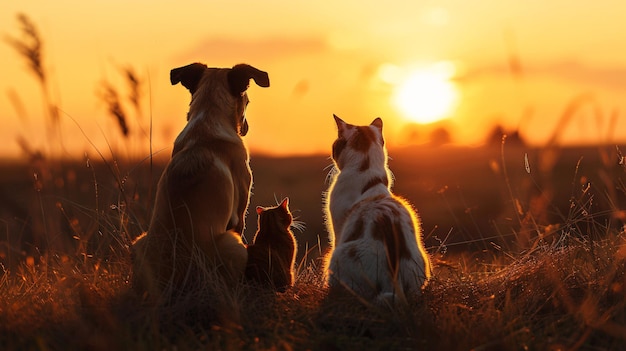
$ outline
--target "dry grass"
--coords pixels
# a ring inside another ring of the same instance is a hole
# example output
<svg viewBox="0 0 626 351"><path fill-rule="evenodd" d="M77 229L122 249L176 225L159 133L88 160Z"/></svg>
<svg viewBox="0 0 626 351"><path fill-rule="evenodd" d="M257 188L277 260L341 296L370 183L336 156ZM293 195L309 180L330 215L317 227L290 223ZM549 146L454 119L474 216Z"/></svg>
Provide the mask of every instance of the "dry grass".
<svg viewBox="0 0 626 351"><path fill-rule="evenodd" d="M547 225L536 220L541 211L555 210L551 204L513 199L514 208L522 213L513 234L496 239L482 231L484 249L471 251L430 249L435 256L435 274L421 297L411 299L409 309L381 309L346 297L327 298L315 260L303 258L294 287L283 294L255 290L243 284L232 291L216 283L199 287L173 304L156 308L146 305L129 290L130 270L128 243L145 228L149 214L149 184L157 182L139 167L106 160L100 163L89 162L82 173L73 168L54 172L45 180L28 180L22 193L33 198L21 226L7 226L6 240L0 239L0 349L11 350L101 349L256 350L410 350L414 349L473 350L537 349L542 350L620 350L626 342L626 235L621 227L619 197L613 199L611 207L597 207L603 193L607 200L614 196L577 183L566 212L559 211L562 221ZM623 195L623 180L623 169L611 183ZM259 197L266 179L258 177L255 189ZM255 163L256 176L263 174L263 163ZM307 202L320 201L320 191L316 191ZM38 161L40 171L51 161ZM530 233L520 241L522 228ZM494 241L511 243L509 247L501 246ZM317 180L323 183L323 170ZM512 189L517 183L507 181ZM281 161L293 165L293 160Z"/></svg>
<svg viewBox="0 0 626 351"><path fill-rule="evenodd" d="M47 220L48 230L73 239L65 244L31 249L16 240L6 240L15 246L13 259L0 255L4 265L0 281L0 347L8 350L117 349L329 350L409 350L413 349L476 350L534 349L557 350L619 350L626 341L626 236L621 226L619 196L575 182L564 182L572 195L564 212L552 206L519 200L512 189L514 207L522 213L514 234L499 239L485 238L482 250L443 250L439 247L431 248L435 261L434 276L421 297L411 299L409 309L383 309L346 297L327 298L315 258L301 258L295 286L283 294L255 290L243 284L232 291L216 282L193 290L173 304L156 308L145 304L129 290L130 272L128 249L130 238L140 233L149 217L149 183L154 181L137 165L105 161L87 163L81 173L74 164L74 177L64 177L65 185L59 189L48 183L22 191L38 203L40 195L58 205L52 208L35 206L33 211ZM261 175L277 169L277 163L294 164L294 159L276 159L267 165L255 163L257 189L255 197L265 196L261 190L268 181ZM558 212L562 220L551 225L538 224L537 213L540 209ZM624 169L616 163L618 170L611 182L619 195L624 193ZM307 202L319 201L320 192L315 189ZM575 179L581 176L583 166L574 164ZM42 244L50 234L33 232ZM503 180L511 189L517 188L513 180ZM609 207L597 205L614 196ZM520 240L522 228L533 233ZM14 237L19 230L12 227L6 234ZM322 182L324 174L321 170L313 179ZM511 243L509 247L496 245L494 241ZM318 248L308 251L312 257Z"/></svg>
<svg viewBox="0 0 626 351"><path fill-rule="evenodd" d="M469 251L430 249L436 255L434 276L421 297L411 299L410 308L396 310L367 305L348 297L327 297L315 259L302 258L295 286L283 294L255 290L243 284L232 291L216 282L193 290L173 304L156 308L145 304L130 291L129 238L140 233L149 216L145 212L150 179L134 165L92 162L84 173L77 172L75 183L67 183L69 188L81 188L83 176L91 181L84 194L61 191L74 200L54 196L62 206L44 210L45 217L66 225L54 229L75 237L75 242L61 250L51 248L17 256L18 264L5 264L0 281L0 347L8 350L27 349L120 349L327 350L402 350L421 349L466 350L542 349L549 350L614 350L623 347L626 333L626 235L618 225L611 225L606 213L619 213L617 206L611 210L597 206L600 194L585 186L571 192L569 211L562 214L562 222L547 226L518 223L518 228L531 227L536 234L527 238L531 243L520 250L518 236L510 236L511 248ZM276 169L276 164L265 165L259 162L257 176ZM622 170L612 182L623 193ZM35 197L47 189L44 183L41 189L30 190ZM527 218L533 206L517 200L526 209ZM96 199L95 205L89 203L89 194ZM487 248L494 240L486 239L484 244ZM266 184L261 176L256 184ZM309 250L312 258L318 248ZM281 161L293 165L293 159Z"/></svg>
<svg viewBox="0 0 626 351"><path fill-rule="evenodd" d="M4 229L0 237L0 350L130 349L135 350L417 350L621 350L626 343L626 235L623 228L626 167L619 147L613 154L601 150L602 161L591 170L579 161L560 169L556 164L564 153L557 145L558 131L547 150L536 150L536 156L511 157L503 150L441 150L433 157L433 151L393 153L398 192L412 200L421 211L435 264L433 277L420 297L411 297L409 308L397 309L374 307L349 297L328 297L322 282L315 249L303 249L323 236L321 205L325 158L277 159L252 158L255 175L255 199L260 206L274 202L273 197L289 195L298 215L307 223L307 233L298 236L301 252L309 252L301 260L295 286L282 294L255 290L243 283L232 291L218 282L198 287L171 304L157 307L147 305L130 290L129 242L146 228L150 215L152 186L160 172L139 162L117 161L113 147L108 158L98 151L99 163L86 156L82 166L52 159L44 150L35 150L22 138L24 151L30 156L28 165L4 167L0 175L0 219ZM42 87L49 133L55 135L59 119L55 104L50 98L40 35L27 16L20 16L23 40L8 39L26 60ZM123 133L151 138L142 128L130 128L119 92L107 84L103 98ZM141 119L140 78L128 67L125 73L137 122ZM583 100L577 98L564 112L562 122L566 124ZM506 167L520 163L521 175ZM436 226L442 226L445 237L437 238ZM415 163L422 162L419 176L415 174Z"/></svg>
<svg viewBox="0 0 626 351"><path fill-rule="evenodd" d="M243 284L234 291L225 289L218 284L202 287L171 305L156 308L145 305L129 289L129 263L123 260L110 260L91 265L76 257L54 255L42 259L42 263L25 262L14 272L4 272L0 281L0 347L7 350L38 349L144 349L306 350L439 349L443 350L576 349L619 350L626 341L625 271L626 239L624 233L604 235L603 240L583 241L574 239L567 245L540 245L532 253L475 264L465 257L437 263L434 277L420 298L413 298L409 309L394 310L365 305L351 298L327 299L319 274L313 263L299 272L296 285L284 294L256 291Z"/></svg>

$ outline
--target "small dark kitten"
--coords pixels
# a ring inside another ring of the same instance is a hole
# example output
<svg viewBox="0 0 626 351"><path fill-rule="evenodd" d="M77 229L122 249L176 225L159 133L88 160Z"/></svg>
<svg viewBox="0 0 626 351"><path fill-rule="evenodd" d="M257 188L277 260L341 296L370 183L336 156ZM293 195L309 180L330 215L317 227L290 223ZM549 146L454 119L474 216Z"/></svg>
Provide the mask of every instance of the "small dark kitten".
<svg viewBox="0 0 626 351"><path fill-rule="evenodd" d="M278 206L265 208L260 206L256 208L258 216L258 229L253 239L253 243L247 247L248 253L248 259L245 274L247 280L266 286L275 288L278 292L284 292L289 287L293 285L294 279L294 267L297 247L295 238L290 229L293 218L288 207L289 199L285 198Z"/></svg>

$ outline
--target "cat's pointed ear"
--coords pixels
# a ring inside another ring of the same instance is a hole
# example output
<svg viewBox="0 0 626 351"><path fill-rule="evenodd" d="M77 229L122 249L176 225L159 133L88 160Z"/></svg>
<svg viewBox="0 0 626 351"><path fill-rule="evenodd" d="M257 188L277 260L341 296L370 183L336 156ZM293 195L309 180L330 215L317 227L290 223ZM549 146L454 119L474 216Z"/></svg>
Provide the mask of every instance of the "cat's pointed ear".
<svg viewBox="0 0 626 351"><path fill-rule="evenodd" d="M343 131L346 129L346 125L347 125L341 118L334 114L333 115L333 116L337 125L339 136L341 136Z"/></svg>
<svg viewBox="0 0 626 351"><path fill-rule="evenodd" d="M264 211L263 207L259 206L257 206L256 209L257 214L259 215Z"/></svg>
<svg viewBox="0 0 626 351"><path fill-rule="evenodd" d="M370 125L377 127L378 129L382 131L383 126L383 122L381 118L380 117L376 117L378 118L374 119Z"/></svg>
<svg viewBox="0 0 626 351"><path fill-rule="evenodd" d="M207 67L206 65L199 63L193 63L186 66L175 68L171 70L170 75L170 80L172 85L180 83L189 90L192 95L194 94L201 79Z"/></svg>
<svg viewBox="0 0 626 351"><path fill-rule="evenodd" d="M280 205L282 208L287 209L288 207L289 202L289 198L287 197L285 197L282 201Z"/></svg>

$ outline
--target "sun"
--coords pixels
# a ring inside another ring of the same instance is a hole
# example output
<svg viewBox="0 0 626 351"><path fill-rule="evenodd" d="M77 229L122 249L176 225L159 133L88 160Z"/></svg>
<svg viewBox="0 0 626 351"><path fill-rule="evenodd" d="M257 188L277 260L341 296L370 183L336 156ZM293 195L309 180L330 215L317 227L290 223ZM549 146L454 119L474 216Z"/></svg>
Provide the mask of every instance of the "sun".
<svg viewBox="0 0 626 351"><path fill-rule="evenodd" d="M455 67L453 63L445 61L428 66L408 71L403 78L396 82L396 87L393 97L393 101L396 107L404 114L406 118L414 122L424 124L432 123L446 118L450 116L457 104L459 95L458 90L455 84L452 80L455 73Z"/></svg>

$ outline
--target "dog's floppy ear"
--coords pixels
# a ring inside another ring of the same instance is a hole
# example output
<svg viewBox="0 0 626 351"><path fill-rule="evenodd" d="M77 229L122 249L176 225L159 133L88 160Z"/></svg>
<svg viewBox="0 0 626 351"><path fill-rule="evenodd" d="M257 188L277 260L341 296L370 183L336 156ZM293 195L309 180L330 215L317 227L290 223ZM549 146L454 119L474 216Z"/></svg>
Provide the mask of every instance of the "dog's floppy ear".
<svg viewBox="0 0 626 351"><path fill-rule="evenodd" d="M240 132L239 132L241 136L245 136L248 133L249 127L247 120L245 117L242 123L240 128Z"/></svg>
<svg viewBox="0 0 626 351"><path fill-rule="evenodd" d="M199 63L193 63L186 66L181 67L177 68L171 70L170 75L171 84L174 85L180 82L181 84L189 90L192 95L194 94L207 66L203 64Z"/></svg>
<svg viewBox="0 0 626 351"><path fill-rule="evenodd" d="M269 87L270 83L268 74L267 73L247 64L237 64L228 73L228 81L231 92L234 96L239 96L248 88L250 79L254 80L256 84L262 87Z"/></svg>

